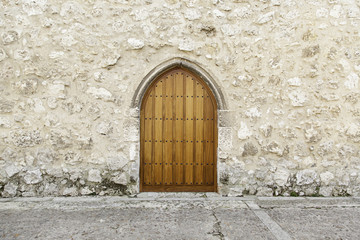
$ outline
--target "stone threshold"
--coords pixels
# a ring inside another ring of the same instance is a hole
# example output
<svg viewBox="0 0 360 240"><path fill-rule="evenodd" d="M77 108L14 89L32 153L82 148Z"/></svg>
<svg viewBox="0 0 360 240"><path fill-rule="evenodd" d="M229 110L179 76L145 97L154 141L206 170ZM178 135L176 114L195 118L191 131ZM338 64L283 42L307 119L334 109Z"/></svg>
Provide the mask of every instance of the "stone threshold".
<svg viewBox="0 0 360 240"><path fill-rule="evenodd" d="M285 203L283 202L310 202L355 202L360 203L360 197L263 197L250 195L239 197L231 197L223 196L217 193L198 193L184 192L182 193L142 193L133 195L115 196L85 196L65 197L61 196L57 197L24 197L4 198L0 198L0 204L3 202L46 202L50 201L59 202L98 202L111 200L112 201L149 201L172 200L195 201L212 201L210 200L219 201L254 201L259 203L264 202L270 203L273 202Z"/></svg>

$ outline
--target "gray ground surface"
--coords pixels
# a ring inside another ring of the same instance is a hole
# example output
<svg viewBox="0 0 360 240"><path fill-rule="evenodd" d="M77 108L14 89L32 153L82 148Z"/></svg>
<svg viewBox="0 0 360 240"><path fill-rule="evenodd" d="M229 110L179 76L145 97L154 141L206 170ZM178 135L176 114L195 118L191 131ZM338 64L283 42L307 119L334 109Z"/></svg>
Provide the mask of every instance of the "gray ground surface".
<svg viewBox="0 0 360 240"><path fill-rule="evenodd" d="M205 195L201 194L141 194L135 198L123 197L86 197L64 198L26 198L0 199L0 239L131 239L360 239L360 198L258 198L252 197L230 198L221 197L214 194Z"/></svg>

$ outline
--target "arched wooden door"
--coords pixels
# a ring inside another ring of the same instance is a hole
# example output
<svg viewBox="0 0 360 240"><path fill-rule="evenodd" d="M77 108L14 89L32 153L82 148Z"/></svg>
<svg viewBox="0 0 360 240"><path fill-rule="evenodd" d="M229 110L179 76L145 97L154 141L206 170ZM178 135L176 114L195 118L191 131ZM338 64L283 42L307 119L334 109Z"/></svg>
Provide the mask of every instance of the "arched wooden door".
<svg viewBox="0 0 360 240"><path fill-rule="evenodd" d="M212 192L217 190L216 172L217 150L217 106L215 98L210 89L202 79L186 69L178 68L167 71L157 78L148 88L143 98L141 108L141 140L140 187L140 191L173 192L183 191Z"/></svg>

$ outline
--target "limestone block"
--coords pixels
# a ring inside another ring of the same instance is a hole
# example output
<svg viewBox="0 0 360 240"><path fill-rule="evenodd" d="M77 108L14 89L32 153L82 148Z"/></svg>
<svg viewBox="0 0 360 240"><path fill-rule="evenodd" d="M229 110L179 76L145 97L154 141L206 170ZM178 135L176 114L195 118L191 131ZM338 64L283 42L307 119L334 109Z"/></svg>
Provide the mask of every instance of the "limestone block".
<svg viewBox="0 0 360 240"><path fill-rule="evenodd" d="M329 197L333 195L333 187L331 186L321 186L319 192L320 195L325 197Z"/></svg>
<svg viewBox="0 0 360 240"><path fill-rule="evenodd" d="M274 180L277 185L282 187L286 185L290 177L290 174L288 170L284 169L277 169L274 174L273 177Z"/></svg>
<svg viewBox="0 0 360 240"><path fill-rule="evenodd" d="M54 129L50 131L50 135L49 139L52 146L58 149L62 149L69 148L73 143L71 133L66 129Z"/></svg>
<svg viewBox="0 0 360 240"><path fill-rule="evenodd" d="M320 174L320 177L321 183L325 185L326 186L328 186L330 183L334 178L334 174L330 173L332 172L327 171L325 172Z"/></svg>
<svg viewBox="0 0 360 240"><path fill-rule="evenodd" d="M299 90L295 90L288 94L288 96L289 98L292 106L296 107L300 107L304 106L308 99L307 100L307 96L305 92Z"/></svg>
<svg viewBox="0 0 360 240"><path fill-rule="evenodd" d="M302 52L302 57L306 58L310 58L320 53L320 46L318 45L313 45L315 46L310 46L303 49Z"/></svg>
<svg viewBox="0 0 360 240"><path fill-rule="evenodd" d="M324 8L320 8L316 10L316 17L319 18L324 18L328 17L329 12L328 9Z"/></svg>
<svg viewBox="0 0 360 240"><path fill-rule="evenodd" d="M239 8L235 8L228 16L229 19L235 19L239 18L242 19L246 19L250 18L253 14L254 12L251 8L249 4L248 6L244 6Z"/></svg>
<svg viewBox="0 0 360 240"><path fill-rule="evenodd" d="M13 123L9 118L1 117L0 118L0 128L11 128L13 124Z"/></svg>
<svg viewBox="0 0 360 240"><path fill-rule="evenodd" d="M61 57L64 56L65 53L62 51L52 51L51 53L50 51L49 58L52 59L56 59Z"/></svg>
<svg viewBox="0 0 360 240"><path fill-rule="evenodd" d="M57 195L59 191L59 186L57 184L53 183L45 183L44 190L43 189L43 194L46 196L53 195Z"/></svg>
<svg viewBox="0 0 360 240"><path fill-rule="evenodd" d="M260 118L262 114L257 107L252 107L254 108L251 108L245 111L245 116L249 117L250 118Z"/></svg>
<svg viewBox="0 0 360 240"><path fill-rule="evenodd" d="M43 180L41 171L39 169L35 169L37 170L27 171L24 177L24 180L26 184L36 184L42 182Z"/></svg>
<svg viewBox="0 0 360 240"><path fill-rule="evenodd" d="M312 184L316 181L317 181L318 176L316 172L314 170L310 169L304 169L306 170L298 171L296 174L296 184L301 186L303 185L307 185Z"/></svg>
<svg viewBox="0 0 360 240"><path fill-rule="evenodd" d="M330 11L329 15L332 17L336 18L340 18L340 17L343 13L342 6L340 5L335 5Z"/></svg>
<svg viewBox="0 0 360 240"><path fill-rule="evenodd" d="M78 191L76 187L71 187L69 188L65 188L63 191L62 195L65 196L76 196L78 195Z"/></svg>
<svg viewBox="0 0 360 240"><path fill-rule="evenodd" d="M287 81L289 85L289 86L293 86L298 87L302 85L302 80L298 77L293 77L295 78L291 78L287 80Z"/></svg>
<svg viewBox="0 0 360 240"><path fill-rule="evenodd" d="M86 188L81 188L80 193L82 195L89 195L94 193L94 191L89 189L89 187L84 187Z"/></svg>
<svg viewBox="0 0 360 240"><path fill-rule="evenodd" d="M124 139L127 141L138 141L139 139L140 132L139 131L139 119L130 119L124 122Z"/></svg>
<svg viewBox="0 0 360 240"><path fill-rule="evenodd" d="M224 35L230 36L234 36L237 32L232 25L228 24L225 24L221 26L221 30Z"/></svg>
<svg viewBox="0 0 360 240"><path fill-rule="evenodd" d="M14 103L15 102L4 100L0 98L0 113L11 113L13 111Z"/></svg>
<svg viewBox="0 0 360 240"><path fill-rule="evenodd" d="M88 176L87 180L90 182L95 182L100 183L102 181L101 172L99 170L95 169L91 169L90 171L89 169Z"/></svg>
<svg viewBox="0 0 360 240"><path fill-rule="evenodd" d="M242 155L243 157L248 156L253 156L257 154L258 153L258 149L253 143L249 142L247 142L246 144L245 142L243 149L244 147L244 152L243 150Z"/></svg>
<svg viewBox="0 0 360 240"><path fill-rule="evenodd" d="M353 6L349 6L346 10L346 14L348 18L359 18L360 14L360 8L358 7Z"/></svg>
<svg viewBox="0 0 360 240"><path fill-rule="evenodd" d="M129 163L129 159L127 158L123 155L121 154L116 155L118 156L113 156L108 158L107 161L107 166L109 170L116 171L123 169L125 165Z"/></svg>
<svg viewBox="0 0 360 240"><path fill-rule="evenodd" d="M51 84L48 84L48 92L52 97L59 98L64 98L65 86L66 85L62 82L58 81L55 82Z"/></svg>
<svg viewBox="0 0 360 240"><path fill-rule="evenodd" d="M178 49L182 51L189 52L193 51L195 48L196 47L194 42L190 39L184 39L182 40L181 40L179 44Z"/></svg>
<svg viewBox="0 0 360 240"><path fill-rule="evenodd" d="M82 110L84 106L84 104L76 97L68 97L62 104L62 108L68 112L69 114L80 113Z"/></svg>
<svg viewBox="0 0 360 240"><path fill-rule="evenodd" d="M304 129L305 136L306 140L306 142L313 143L320 141L322 138L322 136L321 131L315 128L314 129L311 125L311 127Z"/></svg>
<svg viewBox="0 0 360 240"><path fill-rule="evenodd" d="M219 109L218 114L219 127L232 127L233 125L233 119L232 114L234 114L234 112L232 111L224 110L220 110Z"/></svg>
<svg viewBox="0 0 360 240"><path fill-rule="evenodd" d="M18 167L14 165L10 165L6 167L5 170L5 171L9 178L10 178L21 171L21 168Z"/></svg>
<svg viewBox="0 0 360 240"><path fill-rule="evenodd" d="M223 150L223 151L232 149L233 145L232 140L232 132L233 132L232 128L219 127L219 148Z"/></svg>
<svg viewBox="0 0 360 240"><path fill-rule="evenodd" d="M269 12L260 16L259 17L256 22L258 24L264 24L270 22L274 17L274 11L270 11L272 12Z"/></svg>
<svg viewBox="0 0 360 240"><path fill-rule="evenodd" d="M251 135L252 137L252 131L248 128L246 123L244 122L240 122L240 129L238 131L238 138L242 140L248 139Z"/></svg>
<svg viewBox="0 0 360 240"><path fill-rule="evenodd" d="M263 146L262 145L262 150L269 153L273 153L279 156L282 156L284 151L282 149L278 142L274 141L271 141L271 142Z"/></svg>
<svg viewBox="0 0 360 240"><path fill-rule="evenodd" d="M33 99L34 105L33 111L36 113L41 113L46 111L46 110L41 99L37 98L35 98Z"/></svg>
<svg viewBox="0 0 360 240"><path fill-rule="evenodd" d="M273 196L273 189L266 187L260 187L256 189L256 195L259 196L266 196L270 197Z"/></svg>
<svg viewBox="0 0 360 240"><path fill-rule="evenodd" d="M16 130L18 131L14 131L10 132L14 145L20 147L31 147L37 145L41 143L42 139L38 130L27 131L21 130Z"/></svg>
<svg viewBox="0 0 360 240"><path fill-rule="evenodd" d="M43 13L46 10L47 6L47 0L39 0L35 1L31 0L22 0L22 8L25 13L27 13L28 16L39 15Z"/></svg>
<svg viewBox="0 0 360 240"><path fill-rule="evenodd" d="M214 9L212 12L213 16L217 18L225 18L226 16L227 15L218 9Z"/></svg>
<svg viewBox="0 0 360 240"><path fill-rule="evenodd" d="M38 148L36 154L36 159L39 164L45 164L53 162L56 157L56 155L51 149L45 148Z"/></svg>
<svg viewBox="0 0 360 240"><path fill-rule="evenodd" d="M127 175L124 173L122 173L118 175L111 178L111 181L117 184L120 184L126 186L128 184Z"/></svg>
<svg viewBox="0 0 360 240"><path fill-rule="evenodd" d="M200 19L201 17L201 13L198 9L194 8L189 8L188 10L187 8L184 14L184 17L189 20L191 21Z"/></svg>
<svg viewBox="0 0 360 240"><path fill-rule="evenodd" d="M138 156L138 145L136 144L130 144L129 149L129 157L130 161L136 160Z"/></svg>
<svg viewBox="0 0 360 240"><path fill-rule="evenodd" d="M333 147L333 142L331 141L326 141L328 142L324 142L319 145L319 148L318 153L320 156L324 156L328 155L333 152L334 146Z"/></svg>
<svg viewBox="0 0 360 240"><path fill-rule="evenodd" d="M72 165L77 165L83 161L83 160L82 156L78 153L72 152L74 151L70 151L68 152L64 155L64 159L67 164Z"/></svg>
<svg viewBox="0 0 360 240"><path fill-rule="evenodd" d="M266 137L270 137L272 132L273 126L271 124L267 123L262 125L259 127L260 132Z"/></svg>
<svg viewBox="0 0 360 240"><path fill-rule="evenodd" d="M104 88L89 87L87 91L85 92L91 95L95 98L97 99L101 99L105 101L113 101L113 97L112 93L107 90Z"/></svg>
<svg viewBox="0 0 360 240"><path fill-rule="evenodd" d="M116 51L107 51L105 52L104 52L100 62L100 67L109 69L117 64L117 63L121 57L120 53L119 53Z"/></svg>
<svg viewBox="0 0 360 240"><path fill-rule="evenodd" d="M45 118L45 120L44 118L45 122L44 125L48 127L56 127L58 125L59 121L59 120L58 116L52 114L48 114Z"/></svg>
<svg viewBox="0 0 360 240"><path fill-rule="evenodd" d="M111 122L107 121L101 121L96 127L96 131L102 135L107 135L111 133L113 129Z"/></svg>
<svg viewBox="0 0 360 240"><path fill-rule="evenodd" d="M2 197L13 197L15 196L17 192L18 186L13 183L10 182L4 186L4 191L2 193Z"/></svg>
<svg viewBox="0 0 360 240"><path fill-rule="evenodd" d="M2 36L2 40L5 46L6 45L13 43L19 39L19 35L18 32L14 31L6 31L8 32L3 32L1 36Z"/></svg>
<svg viewBox="0 0 360 240"><path fill-rule="evenodd" d="M130 14L130 15L134 16L136 22L137 21L142 21L146 20L149 16L150 14L147 8L140 8L142 9L137 9L132 11Z"/></svg>
<svg viewBox="0 0 360 240"><path fill-rule="evenodd" d="M313 158L310 156L303 157L299 156L294 156L294 159L297 163L298 161L298 164L304 168L308 168L314 166L315 162Z"/></svg>
<svg viewBox="0 0 360 240"><path fill-rule="evenodd" d="M75 19L77 19L86 13L80 3L73 1L67 1L61 5L60 16L68 18L75 17Z"/></svg>
<svg viewBox="0 0 360 240"><path fill-rule="evenodd" d="M347 77L347 79L344 83L345 87L348 89L358 89L359 85L359 76L355 73L354 72L350 73Z"/></svg>
<svg viewBox="0 0 360 240"><path fill-rule="evenodd" d="M1 158L0 159L1 159L8 162L12 162L16 161L16 160L18 156L17 151L15 151L9 147L6 147L5 150L4 149L1 155Z"/></svg>
<svg viewBox="0 0 360 240"><path fill-rule="evenodd" d="M47 100L47 106L52 109L56 109L58 105L57 104L57 99L54 97L48 97Z"/></svg>
<svg viewBox="0 0 360 240"><path fill-rule="evenodd" d="M29 50L25 49L19 49L14 52L14 59L21 61L28 61L32 58L31 57Z"/></svg>
<svg viewBox="0 0 360 240"><path fill-rule="evenodd" d="M143 41L139 39L133 38L129 38L127 41L131 48L132 49L142 49L144 46L145 45Z"/></svg>
<svg viewBox="0 0 360 240"><path fill-rule="evenodd" d="M6 59L7 57L7 55L4 49L0 48L0 62Z"/></svg>
<svg viewBox="0 0 360 240"><path fill-rule="evenodd" d="M78 136L76 140L77 146L78 144L78 149L87 150L92 149L93 145L93 141L91 137L87 136Z"/></svg>

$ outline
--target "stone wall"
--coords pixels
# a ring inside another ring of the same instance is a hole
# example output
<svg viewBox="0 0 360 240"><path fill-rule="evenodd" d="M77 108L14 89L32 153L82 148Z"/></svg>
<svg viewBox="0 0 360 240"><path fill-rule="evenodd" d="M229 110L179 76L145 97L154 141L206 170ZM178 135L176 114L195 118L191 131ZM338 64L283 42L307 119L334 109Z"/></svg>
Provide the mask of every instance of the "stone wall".
<svg viewBox="0 0 360 240"><path fill-rule="evenodd" d="M139 176L139 110L131 105L137 88L147 74L158 65L174 58L188 59L206 70L215 81L224 96L227 108L219 109L219 143L218 160L219 192L224 195L256 194L261 195L360 195L360 94L359 83L360 61L360 2L355 0L250 0L183 0L95 0L56 1L52 0L28 0L8 1L0 1L0 196L5 197L20 196L132 194L138 192Z"/></svg>

